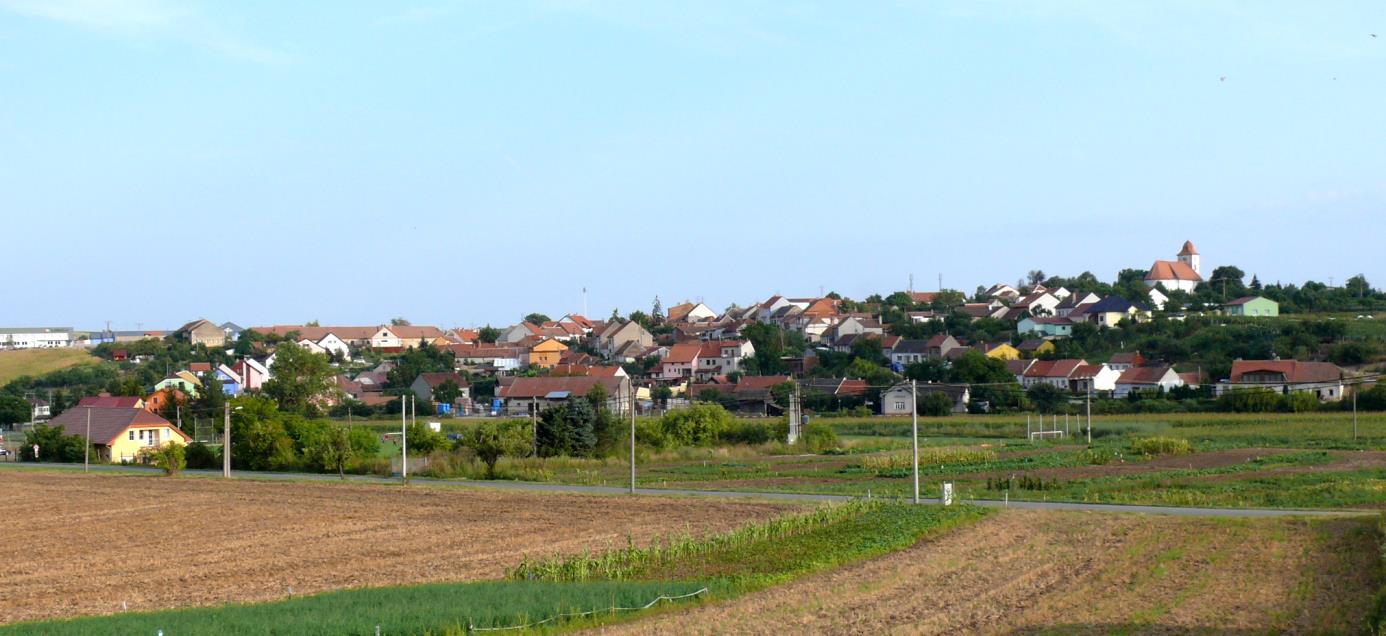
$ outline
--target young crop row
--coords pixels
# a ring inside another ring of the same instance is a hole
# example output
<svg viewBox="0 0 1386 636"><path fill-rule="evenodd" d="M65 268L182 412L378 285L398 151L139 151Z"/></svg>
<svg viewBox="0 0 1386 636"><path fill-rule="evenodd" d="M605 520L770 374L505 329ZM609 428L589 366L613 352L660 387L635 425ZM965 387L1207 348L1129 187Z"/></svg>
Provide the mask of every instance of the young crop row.
<svg viewBox="0 0 1386 636"><path fill-rule="evenodd" d="M639 547L629 537L626 546L595 553L587 551L575 556L532 560L526 555L518 566L509 572L508 577L517 580L559 581L626 580L637 572L701 554L772 540L784 539L807 530L833 524L844 519L860 516L885 504L879 501L858 500L844 504L819 508L807 513L786 516L765 522L749 524L733 531L699 538L687 533L667 536L662 541L657 536L648 546Z"/></svg>

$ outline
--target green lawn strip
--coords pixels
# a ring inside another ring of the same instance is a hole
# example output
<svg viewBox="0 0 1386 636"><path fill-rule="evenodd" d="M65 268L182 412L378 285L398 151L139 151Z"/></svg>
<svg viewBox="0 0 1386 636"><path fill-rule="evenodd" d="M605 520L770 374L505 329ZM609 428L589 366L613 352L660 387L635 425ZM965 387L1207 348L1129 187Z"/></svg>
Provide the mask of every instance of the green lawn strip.
<svg viewBox="0 0 1386 636"><path fill-rule="evenodd" d="M378 624L382 634L465 634L469 624L481 627L522 625L568 613L594 611L608 616L612 607L640 608L662 595L675 596L693 593L705 586L695 581L644 582L624 581L592 581L576 583L558 583L538 581L483 581L478 582L345 590L266 603L244 604L25 623L0 627L0 635L93 636L138 634L176 636L187 634L210 635L269 634L279 636L334 634L339 635L373 635Z"/></svg>

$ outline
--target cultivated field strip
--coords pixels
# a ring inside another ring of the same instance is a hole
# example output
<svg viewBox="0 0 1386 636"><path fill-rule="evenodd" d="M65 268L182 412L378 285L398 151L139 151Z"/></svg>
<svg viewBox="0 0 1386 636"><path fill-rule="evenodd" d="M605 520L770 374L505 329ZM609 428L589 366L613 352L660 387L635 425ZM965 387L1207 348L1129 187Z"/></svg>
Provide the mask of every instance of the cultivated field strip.
<svg viewBox="0 0 1386 636"><path fill-rule="evenodd" d="M1132 515L1007 511L968 528L896 554L727 602L659 615L601 630L609 634L862 634L1173 633L1360 632L1379 578L1377 536L1368 521L1349 519L1310 521L1289 519L1232 521Z"/></svg>
<svg viewBox="0 0 1386 636"><path fill-rule="evenodd" d="M146 610L241 601L261 601L340 588L497 578L527 554L534 556L624 545L628 535L641 542L669 533L722 531L791 510L788 504L697 499L509 493L457 489L321 483L284 483L15 472L0 477L0 530L16 548L0 559L0 624L41 618L112 613L122 609Z"/></svg>

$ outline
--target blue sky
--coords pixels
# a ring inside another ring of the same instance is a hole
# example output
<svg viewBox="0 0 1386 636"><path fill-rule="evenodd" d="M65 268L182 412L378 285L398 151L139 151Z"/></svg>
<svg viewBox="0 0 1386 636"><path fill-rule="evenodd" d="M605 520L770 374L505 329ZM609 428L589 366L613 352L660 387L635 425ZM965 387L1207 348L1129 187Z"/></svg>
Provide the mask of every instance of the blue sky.
<svg viewBox="0 0 1386 636"><path fill-rule="evenodd" d="M307 321L372 324L397 316L443 326L510 323L528 311L580 312L584 285L594 317L701 297L715 307L830 289L854 297L904 288L912 272L918 289L1012 282L1030 269L1103 277L1173 255L1186 238L1198 244L1206 269L1231 262L1268 281L1337 280L1362 271L1380 287L1386 278L1386 2L1189 2L673 3L635 2L213 3L155 0L0 0L0 214L6 231L0 261L10 293L0 307L0 324L170 327L197 316L249 324Z"/></svg>

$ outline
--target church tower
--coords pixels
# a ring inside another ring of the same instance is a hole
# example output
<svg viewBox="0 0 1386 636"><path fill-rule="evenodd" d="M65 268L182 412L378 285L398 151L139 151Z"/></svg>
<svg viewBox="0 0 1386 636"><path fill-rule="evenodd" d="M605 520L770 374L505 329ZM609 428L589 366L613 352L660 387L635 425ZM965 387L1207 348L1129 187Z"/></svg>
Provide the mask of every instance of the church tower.
<svg viewBox="0 0 1386 636"><path fill-rule="evenodd" d="M1181 250L1178 254L1178 260L1191 268L1196 273L1201 275L1200 262L1200 256L1191 241L1186 240Z"/></svg>

